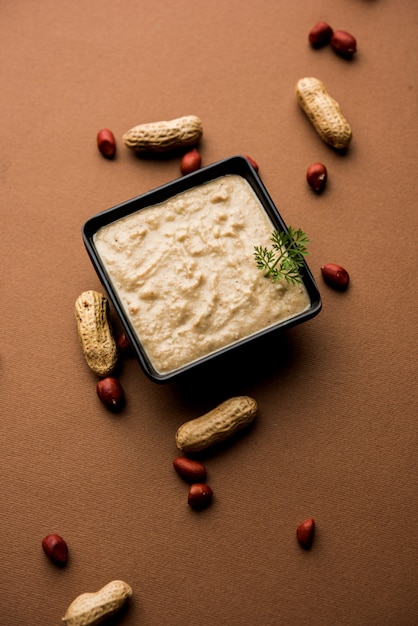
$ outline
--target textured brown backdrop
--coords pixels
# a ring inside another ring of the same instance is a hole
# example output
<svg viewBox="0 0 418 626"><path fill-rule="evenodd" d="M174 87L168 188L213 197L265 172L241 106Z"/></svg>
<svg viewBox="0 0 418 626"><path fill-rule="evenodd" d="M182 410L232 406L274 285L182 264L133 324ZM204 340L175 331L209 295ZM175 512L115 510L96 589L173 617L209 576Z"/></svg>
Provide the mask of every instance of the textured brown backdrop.
<svg viewBox="0 0 418 626"><path fill-rule="evenodd" d="M94 591L116 577L130 582L135 592L127 610L111 623L127 626L239 626L246 624L265 626L413 626L418 623L417 452L417 113L418 5L416 1L362 0L214 0L210 2L123 0L104 1L3 0L0 12L1 195L0 498L0 623L5 626L52 626L59 623L69 603L81 592ZM246 358L220 365L183 384L160 386L148 380L134 360L127 361L120 375L129 401L121 416L110 415L96 398L95 379L82 358L73 313L75 298L86 289L102 289L82 245L81 226L89 216L179 176L179 159L140 160L122 146L121 136L131 125L189 114L200 115L205 129L201 150L204 164L237 154L249 154L259 163L261 176L287 223L302 227L311 238L309 263L323 296L321 315ZM186 506L187 488L172 470L175 431L180 424L237 392L254 396L261 407L255 427L226 446L204 457L216 498L210 508L197 515ZM296 104L293 90L298 79L309 74L321 79L340 103L355 135L347 155L338 155L322 143ZM356 35L359 53L350 63L328 49L313 51L306 40L310 29L320 19ZM70 561L64 570L51 565L41 550L41 538L50 531L64 535L70 547ZM353 282L345 294L334 292L321 281L320 265L334 261L348 268ZM306 167L315 160L327 163L330 181L323 196L315 196L305 182ZM120 143L116 161L105 161L98 152L94 140L100 127L111 127ZM311 514L318 524L312 551L302 552L295 540L295 525Z"/></svg>

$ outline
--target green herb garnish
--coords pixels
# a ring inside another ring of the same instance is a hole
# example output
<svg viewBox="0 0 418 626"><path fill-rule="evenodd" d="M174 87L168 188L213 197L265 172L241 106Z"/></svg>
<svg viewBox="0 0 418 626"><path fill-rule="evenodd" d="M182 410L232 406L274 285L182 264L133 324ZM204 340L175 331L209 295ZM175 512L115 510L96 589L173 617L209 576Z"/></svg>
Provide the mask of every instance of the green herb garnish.
<svg viewBox="0 0 418 626"><path fill-rule="evenodd" d="M271 237L272 245L272 250L262 246L254 246L254 256L258 269L263 270L265 277L271 277L275 283L283 279L292 284L301 283L302 279L300 271L303 265L303 259L308 254L307 245L310 242L306 235L301 229L295 230L289 226L287 232L274 230Z"/></svg>

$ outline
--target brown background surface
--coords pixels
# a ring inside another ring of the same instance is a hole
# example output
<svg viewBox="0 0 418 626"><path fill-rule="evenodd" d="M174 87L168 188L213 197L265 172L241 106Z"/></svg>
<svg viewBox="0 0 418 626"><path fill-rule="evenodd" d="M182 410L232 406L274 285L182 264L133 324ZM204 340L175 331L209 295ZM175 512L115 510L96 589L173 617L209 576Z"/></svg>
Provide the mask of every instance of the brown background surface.
<svg viewBox="0 0 418 626"><path fill-rule="evenodd" d="M78 593L97 590L115 577L125 579L135 590L127 610L111 623L127 626L237 626L241 624L299 626L412 626L418 624L417 540L417 113L418 3L414 0L317 0L111 1L2 0L0 14L1 86L1 236L0 623L5 626L54 626ZM235 154L250 154L260 165L260 175L287 223L302 227L311 238L309 264L321 290L323 309L319 316L243 359L222 364L182 384L157 385L148 380L134 359L125 362L120 377L128 398L125 412L111 416L96 398L95 379L82 358L73 311L75 299L84 289L102 289L81 242L81 226L89 216L180 176L178 159L139 160L121 144L122 134L133 125L189 114L200 115L205 130L201 148L204 165ZM204 458L215 497L212 507L197 515L187 507L187 487L172 470L176 427L237 393L252 395L260 404L255 428ZM340 104L353 129L354 140L347 154L341 157L322 143L295 102L294 87L299 78L310 75L320 78ZM306 40L310 29L320 19L356 35L359 53L350 63L328 49L313 51ZM70 560L63 570L52 565L41 550L41 538L51 531L63 535L70 546ZM350 271L351 287L342 295L322 283L320 265L337 261ZM315 160L328 166L329 184L323 196L316 196L306 185L305 170ZM312 514L317 524L316 542L310 552L301 551L295 539L296 524ZM107 161L96 151L96 132L103 127L111 128L119 141L116 161Z"/></svg>

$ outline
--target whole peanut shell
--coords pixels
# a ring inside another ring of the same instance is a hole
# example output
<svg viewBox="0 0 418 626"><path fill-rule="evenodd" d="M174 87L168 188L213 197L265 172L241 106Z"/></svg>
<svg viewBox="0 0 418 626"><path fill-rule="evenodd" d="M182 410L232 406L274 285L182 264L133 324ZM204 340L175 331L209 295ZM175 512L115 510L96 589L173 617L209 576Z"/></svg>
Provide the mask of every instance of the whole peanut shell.
<svg viewBox="0 0 418 626"><path fill-rule="evenodd" d="M82 293L77 299L75 303L75 314L77 325L78 333L84 357L91 370L100 377L104 377L110 374L116 366L118 357L117 348L109 318L109 303L106 297L99 293L93 290L89 290Z"/></svg>
<svg viewBox="0 0 418 626"><path fill-rule="evenodd" d="M70 604L62 620L66 626L95 626L101 623L108 617L117 612L125 603L132 594L132 589L128 584L121 580L114 580L106 585L97 592L81 594Z"/></svg>
<svg viewBox="0 0 418 626"><path fill-rule="evenodd" d="M257 411L257 402L252 398L248 396L237 396L224 401L212 410L205 414L199 417L186 422L179 427L176 433L176 444L178 448L184 452L195 452L203 450L214 444L225 440L230 437L239 430L250 424L255 418Z"/></svg>
<svg viewBox="0 0 418 626"><path fill-rule="evenodd" d="M352 131L350 125L344 116L340 106L336 100L330 96L324 84L318 79L314 77L306 77L299 80L296 86L296 97L299 104L302 109L323 141L335 148L340 150L347 148L351 141L352 137Z"/></svg>
<svg viewBox="0 0 418 626"><path fill-rule="evenodd" d="M137 125L126 132L122 138L125 145L130 149L138 153L145 152L164 152L197 144L201 139L203 132L203 128L201 120L196 116L192 115L188 115L168 121L162 121Z"/></svg>

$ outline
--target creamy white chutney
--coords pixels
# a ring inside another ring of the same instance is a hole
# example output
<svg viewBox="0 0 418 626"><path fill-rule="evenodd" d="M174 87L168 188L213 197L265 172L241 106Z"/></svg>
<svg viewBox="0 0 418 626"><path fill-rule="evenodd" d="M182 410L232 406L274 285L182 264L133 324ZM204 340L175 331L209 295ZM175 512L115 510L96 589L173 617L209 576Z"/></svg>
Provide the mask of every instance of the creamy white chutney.
<svg viewBox="0 0 418 626"><path fill-rule="evenodd" d="M170 373L240 340L295 316L309 308L310 299L303 284L291 285L285 281L274 283L257 268L254 258L254 245L270 246L274 226L248 182L236 174L223 176L180 193L161 203L140 210L100 228L94 236L94 243L108 275L145 352L157 372Z"/></svg>

